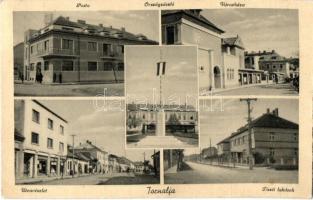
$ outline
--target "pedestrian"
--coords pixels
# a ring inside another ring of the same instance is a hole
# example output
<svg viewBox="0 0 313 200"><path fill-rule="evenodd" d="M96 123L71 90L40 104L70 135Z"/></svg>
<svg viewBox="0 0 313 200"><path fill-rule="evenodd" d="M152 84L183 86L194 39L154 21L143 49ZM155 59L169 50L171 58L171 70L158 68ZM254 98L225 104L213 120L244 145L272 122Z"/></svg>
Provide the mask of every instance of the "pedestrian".
<svg viewBox="0 0 313 200"><path fill-rule="evenodd" d="M39 83L42 84L43 76L41 72L40 71L39 75L38 79L39 77Z"/></svg>

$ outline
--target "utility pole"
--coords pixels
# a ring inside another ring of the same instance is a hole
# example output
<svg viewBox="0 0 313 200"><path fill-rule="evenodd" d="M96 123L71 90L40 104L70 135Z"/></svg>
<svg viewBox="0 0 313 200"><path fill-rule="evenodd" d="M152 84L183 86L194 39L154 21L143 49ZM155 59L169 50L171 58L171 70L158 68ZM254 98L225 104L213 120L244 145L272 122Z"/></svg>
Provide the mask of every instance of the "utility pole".
<svg viewBox="0 0 313 200"><path fill-rule="evenodd" d="M76 135L74 134L70 135L72 136L72 177L74 177L74 139Z"/></svg>
<svg viewBox="0 0 313 200"><path fill-rule="evenodd" d="M252 147L251 134L252 136L251 129L251 120L252 122L251 113L252 109L251 108L251 101L257 101L257 98L241 98L240 101L246 101L248 108L248 120L247 118L248 126L248 149L249 165L249 169L252 170L253 168L253 162Z"/></svg>

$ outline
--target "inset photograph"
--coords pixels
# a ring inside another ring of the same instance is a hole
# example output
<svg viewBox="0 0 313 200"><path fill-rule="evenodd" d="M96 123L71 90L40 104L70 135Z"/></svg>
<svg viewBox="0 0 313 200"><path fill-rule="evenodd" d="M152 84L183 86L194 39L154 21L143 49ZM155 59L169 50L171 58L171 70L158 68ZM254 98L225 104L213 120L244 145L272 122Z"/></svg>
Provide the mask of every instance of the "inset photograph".
<svg viewBox="0 0 313 200"><path fill-rule="evenodd" d="M127 147L153 147L151 148L160 147L172 148L183 147L198 147L199 143L198 103L198 83L197 60L197 48L194 46L128 46L125 48L126 72L126 96L127 100L126 121L126 135Z"/></svg>
<svg viewBox="0 0 313 200"><path fill-rule="evenodd" d="M125 150L124 133L124 101L116 100L105 101L79 100L21 100L14 100L14 139L15 165L11 166L15 168L15 184L20 185L32 184L43 185L119 185L142 184L159 184L160 164L160 154L159 150Z"/></svg>
<svg viewBox="0 0 313 200"><path fill-rule="evenodd" d="M162 27L162 45L198 45L198 59L200 95L206 96L213 95L219 95L223 96L232 95L277 95L283 96L298 95L299 89L299 31L298 10L294 9L214 9L206 10L196 9L190 10L163 10L161 19Z"/></svg>
<svg viewBox="0 0 313 200"><path fill-rule="evenodd" d="M15 96L124 96L124 45L141 45L145 44L154 45L159 44L159 11L73 11L55 12L19 11L13 13L14 66L14 92Z"/></svg>
<svg viewBox="0 0 313 200"><path fill-rule="evenodd" d="M178 149L164 150L164 180L165 184L231 183L298 183L299 145L299 128L298 99L230 99L200 100L200 107L201 137L200 149Z"/></svg>

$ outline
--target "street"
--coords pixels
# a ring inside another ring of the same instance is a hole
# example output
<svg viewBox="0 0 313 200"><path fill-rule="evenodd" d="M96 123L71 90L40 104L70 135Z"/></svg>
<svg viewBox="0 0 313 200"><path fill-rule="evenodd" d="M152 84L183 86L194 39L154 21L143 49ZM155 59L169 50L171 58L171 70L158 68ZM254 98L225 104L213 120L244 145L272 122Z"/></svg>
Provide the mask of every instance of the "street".
<svg viewBox="0 0 313 200"><path fill-rule="evenodd" d="M260 95L280 95L285 96L294 95L298 95L298 93L291 85L291 83L287 83L283 84L275 84L261 85L257 85L249 87L238 88L230 89L223 91L223 90L216 92L213 93L213 95ZM206 95L210 95L209 93Z"/></svg>
<svg viewBox="0 0 313 200"><path fill-rule="evenodd" d="M68 84L60 85L54 84L50 85L46 84L40 84L36 83L32 84L22 84L14 83L14 95L17 96L95 96L100 95L104 96L104 89L105 91L105 96L124 96L124 83L108 84Z"/></svg>
<svg viewBox="0 0 313 200"><path fill-rule="evenodd" d="M48 185L99 185L107 185L138 184L154 184L159 183L159 178L157 178L152 175L136 175L133 173L112 173L110 174L99 174L89 175L71 178L57 179L38 182L34 182L33 184Z"/></svg>
<svg viewBox="0 0 313 200"><path fill-rule="evenodd" d="M166 184L179 184L212 183L298 183L298 171L280 171L269 169L259 167L259 168L256 167L252 170L244 168L232 168L220 167L208 165L189 162L185 162L193 169L191 170L181 171L177 173L174 167L165 172L164 180Z"/></svg>

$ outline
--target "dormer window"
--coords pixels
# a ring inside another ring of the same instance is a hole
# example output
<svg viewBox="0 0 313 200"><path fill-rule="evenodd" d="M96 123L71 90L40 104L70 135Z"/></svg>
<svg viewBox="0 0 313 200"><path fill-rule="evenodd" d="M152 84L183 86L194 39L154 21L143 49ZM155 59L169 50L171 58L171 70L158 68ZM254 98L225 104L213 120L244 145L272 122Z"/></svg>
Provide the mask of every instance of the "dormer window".
<svg viewBox="0 0 313 200"><path fill-rule="evenodd" d="M62 30L73 31L75 30L72 28L66 27L62 27Z"/></svg>

